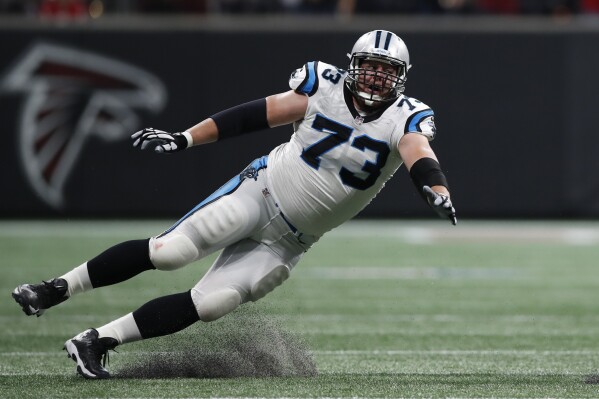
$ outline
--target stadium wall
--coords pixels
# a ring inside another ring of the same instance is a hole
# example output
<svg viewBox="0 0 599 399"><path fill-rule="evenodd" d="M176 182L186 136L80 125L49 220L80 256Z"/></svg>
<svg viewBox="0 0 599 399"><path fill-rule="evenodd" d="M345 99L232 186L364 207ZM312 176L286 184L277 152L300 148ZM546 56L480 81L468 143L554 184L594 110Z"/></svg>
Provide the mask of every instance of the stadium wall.
<svg viewBox="0 0 599 399"><path fill-rule="evenodd" d="M593 218L599 216L598 148L599 28L592 24L529 20L506 26L491 20L380 19L354 22L320 19L307 21L206 19L114 20L97 24L59 26L11 20L0 24L0 124L2 128L0 217L179 217L251 162L291 136L291 127L283 127L169 156L160 156L132 149L128 135L147 125L172 131L185 129L220 109L287 89L289 74L307 61L320 60L345 68L352 44L363 31L378 28L393 30L404 38L410 50L412 64L406 94L430 105L435 111L438 133L433 145L449 178L455 204L462 218ZM428 217L432 215L414 189L403 167L361 216L368 217Z"/></svg>

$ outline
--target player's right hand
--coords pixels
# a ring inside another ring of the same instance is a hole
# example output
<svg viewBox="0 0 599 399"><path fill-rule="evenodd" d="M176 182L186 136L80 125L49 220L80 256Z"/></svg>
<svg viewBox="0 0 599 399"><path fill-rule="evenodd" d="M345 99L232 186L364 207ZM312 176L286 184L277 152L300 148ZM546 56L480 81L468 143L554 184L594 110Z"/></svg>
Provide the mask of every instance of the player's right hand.
<svg viewBox="0 0 599 399"><path fill-rule="evenodd" d="M142 149L140 150L152 149L157 153L171 153L184 150L188 147L188 140L183 133L171 133L157 129L151 128L145 128L135 133L131 137L132 141L134 139L133 146Z"/></svg>

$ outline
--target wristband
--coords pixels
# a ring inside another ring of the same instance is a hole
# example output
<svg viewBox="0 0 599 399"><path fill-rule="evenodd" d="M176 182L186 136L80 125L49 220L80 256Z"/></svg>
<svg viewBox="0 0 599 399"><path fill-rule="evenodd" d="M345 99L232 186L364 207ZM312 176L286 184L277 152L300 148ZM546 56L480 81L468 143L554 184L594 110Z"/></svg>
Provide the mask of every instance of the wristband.
<svg viewBox="0 0 599 399"><path fill-rule="evenodd" d="M424 196L422 188L426 186L432 187L438 185L446 187L449 191L447 180L444 174L441 170L438 162L432 158L424 157L415 162L410 169L410 175L420 194Z"/></svg>
<svg viewBox="0 0 599 399"><path fill-rule="evenodd" d="M181 135L184 136L187 141L187 146L186 148L192 147L193 145L193 138L190 132L188 131L185 131L181 132Z"/></svg>

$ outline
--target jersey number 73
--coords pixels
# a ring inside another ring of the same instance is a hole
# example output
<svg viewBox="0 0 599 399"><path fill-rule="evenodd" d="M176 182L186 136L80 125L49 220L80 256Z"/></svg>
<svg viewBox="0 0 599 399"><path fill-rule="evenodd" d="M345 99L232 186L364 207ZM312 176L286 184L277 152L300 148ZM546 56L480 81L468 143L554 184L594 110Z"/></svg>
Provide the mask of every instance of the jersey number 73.
<svg viewBox="0 0 599 399"><path fill-rule="evenodd" d="M353 139L350 145L362 151L366 149L376 152L377 154L375 162L366 161L361 170L369 174L364 178L360 178L354 173L344 167L341 168L339 173L342 183L359 190L365 190L371 187L376 181L381 174L381 170L386 164L390 151L389 146L384 142L373 139L366 135L362 135ZM348 143L354 129L318 114L317 114L311 127L320 132L329 133L329 135L304 149L300 157L309 165L317 170L319 169L322 155L336 147Z"/></svg>

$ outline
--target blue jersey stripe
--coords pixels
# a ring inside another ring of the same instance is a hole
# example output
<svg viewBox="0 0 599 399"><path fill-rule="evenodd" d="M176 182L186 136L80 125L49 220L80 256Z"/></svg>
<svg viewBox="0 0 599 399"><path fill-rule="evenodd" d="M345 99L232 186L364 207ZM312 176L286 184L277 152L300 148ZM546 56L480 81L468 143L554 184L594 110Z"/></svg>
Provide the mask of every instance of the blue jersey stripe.
<svg viewBox="0 0 599 399"><path fill-rule="evenodd" d="M411 120L408 126L407 132L414 131L420 131L418 125L426 118L434 115L434 113L431 109L427 109L418 112L410 117Z"/></svg>
<svg viewBox="0 0 599 399"><path fill-rule="evenodd" d="M159 236L164 236L173 230L189 217L202 208L218 199L235 191L240 185L242 183L241 174L233 178L197 205L171 227ZM268 156L264 156L252 162L248 168L251 167L257 171L267 167Z"/></svg>

